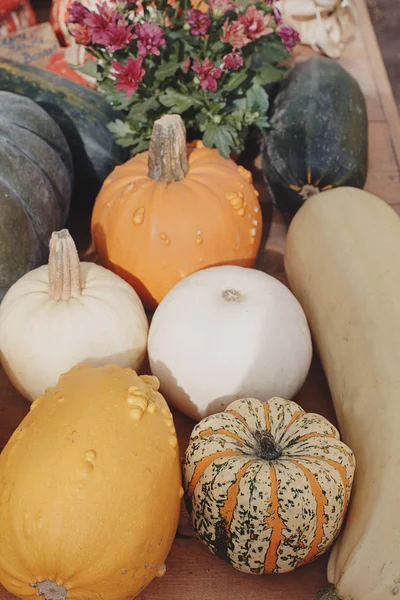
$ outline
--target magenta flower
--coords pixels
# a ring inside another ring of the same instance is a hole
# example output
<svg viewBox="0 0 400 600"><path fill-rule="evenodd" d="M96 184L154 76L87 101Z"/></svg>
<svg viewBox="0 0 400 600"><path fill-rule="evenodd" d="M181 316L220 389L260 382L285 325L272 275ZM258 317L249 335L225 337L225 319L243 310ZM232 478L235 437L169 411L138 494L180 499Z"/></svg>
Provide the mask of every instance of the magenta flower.
<svg viewBox="0 0 400 600"><path fill-rule="evenodd" d="M273 10L273 16L275 20L276 24L278 24L278 25L282 23L282 18L281 13L278 9L274 7Z"/></svg>
<svg viewBox="0 0 400 600"><path fill-rule="evenodd" d="M211 92L215 92L217 89L217 81L221 76L222 72L222 68L216 68L209 58L205 59L201 65L200 61L196 57L195 62L191 69L198 74L200 80L200 84L203 90L209 89Z"/></svg>
<svg viewBox="0 0 400 600"><path fill-rule="evenodd" d="M250 5L247 9L245 13L238 16L238 20L243 26L245 35L252 40L254 40L271 33L274 31L268 24L272 18L270 14L266 15L254 5Z"/></svg>
<svg viewBox="0 0 400 600"><path fill-rule="evenodd" d="M222 31L221 42L230 44L234 49L240 49L252 41L246 36L243 24L237 21L230 22L227 17L222 27Z"/></svg>
<svg viewBox="0 0 400 600"><path fill-rule="evenodd" d="M223 57L222 65L224 69L229 70L238 70L244 63L243 64L243 59L240 53L238 52L233 52L229 54L228 54Z"/></svg>
<svg viewBox="0 0 400 600"><path fill-rule="evenodd" d="M127 26L123 20L119 20L118 22L109 24L104 32L103 37L103 43L106 48L109 52L113 52L121 49L125 47L130 43L133 38L132 29L133 25Z"/></svg>
<svg viewBox="0 0 400 600"><path fill-rule="evenodd" d="M206 35L211 21L209 15L195 8L192 8L186 11L187 21L191 28L191 33L193 36Z"/></svg>
<svg viewBox="0 0 400 600"><path fill-rule="evenodd" d="M125 91L127 97L131 97L137 90L140 82L143 78L146 70L142 69L143 58L139 56L136 60L130 57L129 57L125 66L114 59L111 64L115 72L116 80L114 84L118 91Z"/></svg>
<svg viewBox="0 0 400 600"><path fill-rule="evenodd" d="M89 34L93 43L95 44L106 45L109 39L107 33L107 29L110 24L116 24L121 17L120 13L115 10L110 8L104 1L101 5L96 5L98 12L89 11L89 13L85 18L84 22L88 29Z"/></svg>
<svg viewBox="0 0 400 600"><path fill-rule="evenodd" d="M82 26L84 25L86 16L90 13L89 9L82 4L82 3L75 0L70 7L67 12L69 13L70 17L66 21L66 23L78 24Z"/></svg>
<svg viewBox="0 0 400 600"><path fill-rule="evenodd" d="M141 56L145 56L148 54L159 56L160 52L159 48L167 43L164 37L164 32L162 28L152 23L146 22L142 24L137 24L135 29L136 33L133 37L138 39L138 52Z"/></svg>
<svg viewBox="0 0 400 600"><path fill-rule="evenodd" d="M276 31L282 40L287 50L289 51L294 47L295 43L300 41L300 37L297 31L290 27L285 25L281 25Z"/></svg>

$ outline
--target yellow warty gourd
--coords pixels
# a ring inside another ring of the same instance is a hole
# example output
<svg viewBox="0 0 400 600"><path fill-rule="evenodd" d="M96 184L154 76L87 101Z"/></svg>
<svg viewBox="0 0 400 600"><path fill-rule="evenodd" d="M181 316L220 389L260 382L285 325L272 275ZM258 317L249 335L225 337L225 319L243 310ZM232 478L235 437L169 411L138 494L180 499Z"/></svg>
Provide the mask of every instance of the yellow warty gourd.
<svg viewBox="0 0 400 600"><path fill-rule="evenodd" d="M179 449L172 416L164 399L158 392L158 380L151 376L138 376L134 371L114 366L96 367L78 366L62 376L57 385L35 400L29 413L13 434L0 456L0 584L23 600L29 600L41 593L45 599L60 600L122 600L136 596L156 577L165 574L165 560L173 541L178 522L182 494Z"/></svg>

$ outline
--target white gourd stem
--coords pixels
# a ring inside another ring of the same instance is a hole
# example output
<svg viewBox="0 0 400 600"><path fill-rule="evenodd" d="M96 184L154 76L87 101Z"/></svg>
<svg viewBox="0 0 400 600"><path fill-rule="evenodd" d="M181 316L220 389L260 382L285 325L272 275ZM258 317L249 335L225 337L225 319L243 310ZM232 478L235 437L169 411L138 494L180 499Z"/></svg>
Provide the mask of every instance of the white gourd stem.
<svg viewBox="0 0 400 600"><path fill-rule="evenodd" d="M148 161L148 177L159 182L164 182L169 183L182 181L189 169L187 155L186 130L182 118L178 115L170 114L172 115L165 115L154 122L149 148Z"/></svg>
<svg viewBox="0 0 400 600"><path fill-rule="evenodd" d="M73 240L67 229L63 229L52 233L50 241L50 250L48 266L49 286L49 295L55 300L64 300L68 301L72 298L78 298L81 294L80 265L79 257Z"/></svg>

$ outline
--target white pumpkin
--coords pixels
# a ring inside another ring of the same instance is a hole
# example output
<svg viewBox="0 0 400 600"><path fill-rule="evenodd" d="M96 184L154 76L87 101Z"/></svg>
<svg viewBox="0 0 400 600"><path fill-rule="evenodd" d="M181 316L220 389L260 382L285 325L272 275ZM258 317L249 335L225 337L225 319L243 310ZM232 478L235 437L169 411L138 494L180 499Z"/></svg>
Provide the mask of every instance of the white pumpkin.
<svg viewBox="0 0 400 600"><path fill-rule="evenodd" d="M0 356L2 365L13 384L21 394L31 401L57 383L59 376L78 364L84 363L94 366L101 366L109 363L138 370L145 356L147 343L148 323L142 303L133 288L121 278L105 268L90 262L79 262L77 251L68 229L53 233L50 242L49 263L27 273L9 288L0 306Z"/></svg>
<svg viewBox="0 0 400 600"><path fill-rule="evenodd" d="M311 337L306 318L300 305L289 289L276 279L258 270L236 266L218 266L202 270L187 277L170 290L156 309L149 330L148 349L151 371L161 381L161 388L168 401L187 415L197 420L222 410L234 400L244 397L255 397L265 401L275 396L291 399L303 385L310 366L312 355Z"/></svg>

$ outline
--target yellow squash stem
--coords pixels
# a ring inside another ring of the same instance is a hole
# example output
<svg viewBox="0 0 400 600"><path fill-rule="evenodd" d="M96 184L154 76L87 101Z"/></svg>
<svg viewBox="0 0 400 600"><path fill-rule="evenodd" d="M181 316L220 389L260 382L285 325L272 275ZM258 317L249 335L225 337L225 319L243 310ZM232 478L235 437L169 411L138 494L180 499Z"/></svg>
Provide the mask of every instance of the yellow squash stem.
<svg viewBox="0 0 400 600"><path fill-rule="evenodd" d="M78 298L81 294L80 265L77 249L73 240L67 228L53 233L50 240L50 250L48 267L49 285L49 295L55 300L69 300L72 298Z"/></svg>
<svg viewBox="0 0 400 600"><path fill-rule="evenodd" d="M188 171L188 167L186 137L186 130L182 118L178 115L172 114L170 115L165 115L154 122L152 134L149 147L148 164L148 177L159 182L164 182L169 183L182 181Z"/></svg>

